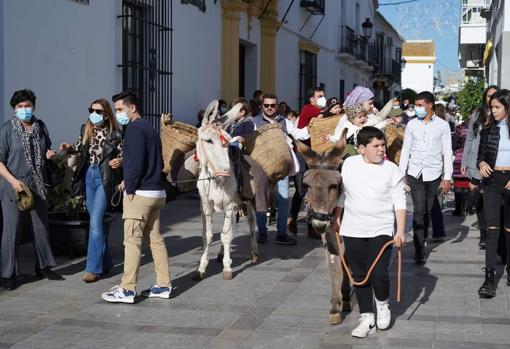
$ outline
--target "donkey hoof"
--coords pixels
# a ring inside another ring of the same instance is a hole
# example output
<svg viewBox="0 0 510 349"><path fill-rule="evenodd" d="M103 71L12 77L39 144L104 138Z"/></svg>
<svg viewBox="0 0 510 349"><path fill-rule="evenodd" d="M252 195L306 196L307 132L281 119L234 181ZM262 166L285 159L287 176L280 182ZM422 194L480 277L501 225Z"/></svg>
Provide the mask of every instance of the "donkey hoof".
<svg viewBox="0 0 510 349"><path fill-rule="evenodd" d="M259 262L260 258L260 256L258 255L252 254L251 259L251 263L254 264L258 262Z"/></svg>
<svg viewBox="0 0 510 349"><path fill-rule="evenodd" d="M341 323L342 323L341 313L333 313L329 315L330 317L330 324L333 325L337 325Z"/></svg>
<svg viewBox="0 0 510 349"><path fill-rule="evenodd" d="M217 263L223 263L223 259L224 255L220 253L218 254L216 259Z"/></svg>
<svg viewBox="0 0 510 349"><path fill-rule="evenodd" d="M201 280L205 279L205 273L204 273L197 271L196 271L192 279L194 280L192 281L203 281Z"/></svg>
<svg viewBox="0 0 510 349"><path fill-rule="evenodd" d="M232 271L223 271L223 279L226 280L232 280L233 274L232 276Z"/></svg>

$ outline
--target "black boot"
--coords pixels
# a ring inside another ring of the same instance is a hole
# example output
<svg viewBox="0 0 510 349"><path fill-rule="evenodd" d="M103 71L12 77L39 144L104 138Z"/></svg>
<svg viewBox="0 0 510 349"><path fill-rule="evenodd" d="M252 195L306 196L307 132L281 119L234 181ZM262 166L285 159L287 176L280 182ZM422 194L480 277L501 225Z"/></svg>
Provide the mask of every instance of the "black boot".
<svg viewBox="0 0 510 349"><path fill-rule="evenodd" d="M50 267L46 267L41 269L37 267L36 266L35 273L38 277L40 277L45 278L49 280L53 280L57 281L65 280L61 275L51 270Z"/></svg>
<svg viewBox="0 0 510 349"><path fill-rule="evenodd" d="M478 291L478 294L480 298L491 298L495 297L496 293L495 276L495 269L490 267L486 267L481 269L485 271L485 278L484 282Z"/></svg>
<svg viewBox="0 0 510 349"><path fill-rule="evenodd" d="M16 287L16 280L14 276L13 276L9 278L1 278L1 283L4 289L8 291L11 291L15 289Z"/></svg>

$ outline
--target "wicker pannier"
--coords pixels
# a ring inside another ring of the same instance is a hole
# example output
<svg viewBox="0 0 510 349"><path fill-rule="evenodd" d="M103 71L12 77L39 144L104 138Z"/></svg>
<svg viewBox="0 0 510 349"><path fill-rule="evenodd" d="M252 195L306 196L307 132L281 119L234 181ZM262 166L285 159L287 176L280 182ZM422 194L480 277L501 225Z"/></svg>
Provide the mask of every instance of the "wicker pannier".
<svg viewBox="0 0 510 349"><path fill-rule="evenodd" d="M184 158L184 155L195 147L198 137L198 132L196 127L180 122L172 122L172 117L162 116L161 121L161 134L162 148L164 167L163 171L167 174L170 172L173 164L183 162Z"/></svg>
<svg viewBox="0 0 510 349"><path fill-rule="evenodd" d="M404 134L405 132L403 128L399 128L392 126L387 126L385 130L386 140L387 145L386 148L386 155L388 159L398 165L399 163L401 151L403 144Z"/></svg>
<svg viewBox="0 0 510 349"><path fill-rule="evenodd" d="M261 167L269 178L273 183L284 178L289 175L294 168L294 163L286 137L279 124L267 124L259 128L251 135L246 138L244 145L246 151Z"/></svg>
<svg viewBox="0 0 510 349"><path fill-rule="evenodd" d="M322 139L326 135L333 135L340 119L340 115L333 116L322 118L312 118L309 127L311 146L312 150L318 153L323 153L332 149L336 144Z"/></svg>

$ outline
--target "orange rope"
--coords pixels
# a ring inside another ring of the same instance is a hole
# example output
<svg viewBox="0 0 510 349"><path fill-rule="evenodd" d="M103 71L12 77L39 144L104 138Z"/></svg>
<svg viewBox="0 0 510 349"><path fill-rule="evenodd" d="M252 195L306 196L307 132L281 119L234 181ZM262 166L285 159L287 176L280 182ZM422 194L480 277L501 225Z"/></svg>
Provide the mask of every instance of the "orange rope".
<svg viewBox="0 0 510 349"><path fill-rule="evenodd" d="M379 261L385 249L392 245L397 243L393 240L387 242L381 249L373 262L368 270L367 274L363 280L358 282L354 281L352 273L347 264L344 257L345 253L341 255L340 259L343 266L351 283L356 286L362 286L367 283L374 268ZM400 302L401 278L401 249L398 245L398 255L397 278L397 302ZM339 233L335 233L338 246L338 251L340 251L340 243Z"/></svg>

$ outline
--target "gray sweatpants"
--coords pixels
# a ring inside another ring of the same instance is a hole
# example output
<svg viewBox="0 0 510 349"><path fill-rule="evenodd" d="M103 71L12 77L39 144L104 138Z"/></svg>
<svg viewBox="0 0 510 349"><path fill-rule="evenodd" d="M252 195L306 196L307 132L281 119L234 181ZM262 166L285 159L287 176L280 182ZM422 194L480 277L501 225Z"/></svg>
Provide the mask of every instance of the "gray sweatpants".
<svg viewBox="0 0 510 349"><path fill-rule="evenodd" d="M34 206L30 211L20 212L17 207L16 203L5 191L2 195L3 226L3 230L1 242L0 259L1 276L5 278L9 278L13 276L17 270L17 260L16 260L21 234L21 221L30 228L33 235L36 257L36 266L43 268L56 265L52 252L49 240L48 217L48 209L47 202L43 200L34 193Z"/></svg>

